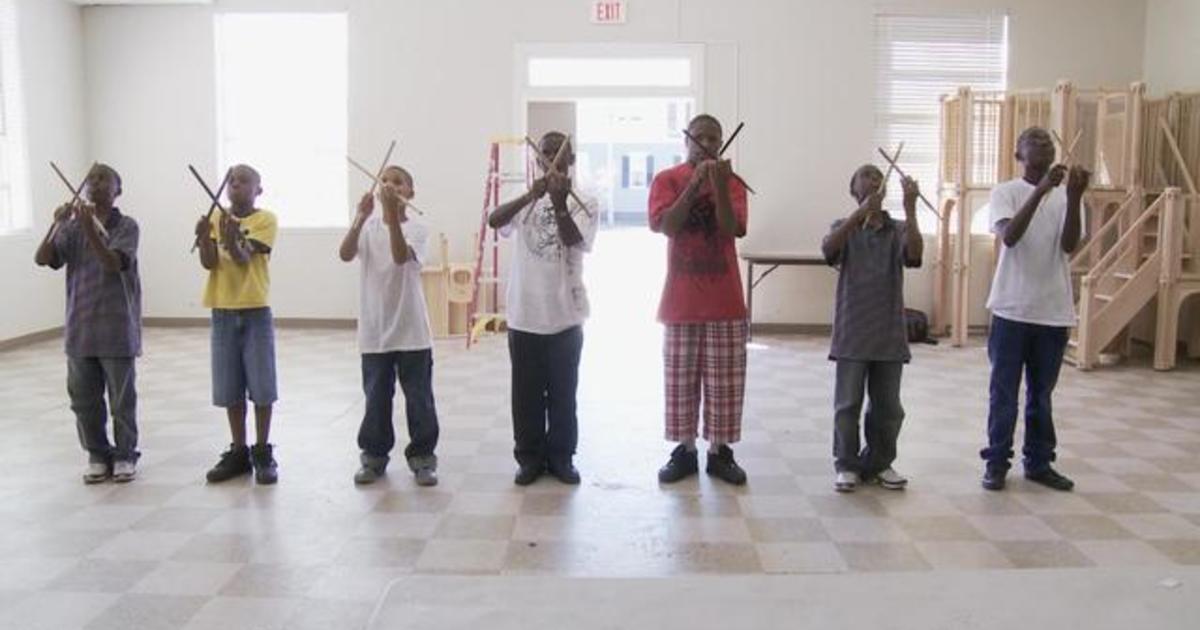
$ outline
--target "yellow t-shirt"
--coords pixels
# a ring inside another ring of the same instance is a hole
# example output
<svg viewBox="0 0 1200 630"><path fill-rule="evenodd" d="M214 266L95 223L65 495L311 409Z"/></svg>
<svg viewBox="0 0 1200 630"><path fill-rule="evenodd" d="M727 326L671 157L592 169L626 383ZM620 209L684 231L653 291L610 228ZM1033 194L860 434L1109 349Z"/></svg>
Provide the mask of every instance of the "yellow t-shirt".
<svg viewBox="0 0 1200 630"><path fill-rule="evenodd" d="M268 298L270 281L268 267L269 254L253 252L248 263L243 265L234 261L220 242L219 222L214 215L211 234L212 238L218 241L218 262L215 268L210 270L203 298L203 305L207 308L232 309L246 309L268 306ZM253 213L238 220L243 234L248 241L256 241L273 249L277 231L277 220L275 214L263 209L256 209Z"/></svg>

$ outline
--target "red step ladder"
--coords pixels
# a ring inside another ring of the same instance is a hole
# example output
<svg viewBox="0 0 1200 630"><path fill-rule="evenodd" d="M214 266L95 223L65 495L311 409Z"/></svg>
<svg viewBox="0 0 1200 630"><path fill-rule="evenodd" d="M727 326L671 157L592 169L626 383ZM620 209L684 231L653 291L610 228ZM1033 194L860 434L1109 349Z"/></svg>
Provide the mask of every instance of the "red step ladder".
<svg viewBox="0 0 1200 630"><path fill-rule="evenodd" d="M500 267L499 254L499 233L488 226L488 216L500 205L502 187L506 184L523 184L527 189L530 184L531 163L525 148L524 138L499 138L492 141L489 148L488 163L479 229L477 233L471 297L468 310L466 343L468 350L483 333L488 330L499 332L505 324L505 315L501 312L499 304ZM501 151L504 146L519 146L525 159L521 172L506 172L501 169ZM490 287L490 292L481 297L481 291ZM485 263L490 261L490 265L485 271ZM486 302L487 310L483 310Z"/></svg>

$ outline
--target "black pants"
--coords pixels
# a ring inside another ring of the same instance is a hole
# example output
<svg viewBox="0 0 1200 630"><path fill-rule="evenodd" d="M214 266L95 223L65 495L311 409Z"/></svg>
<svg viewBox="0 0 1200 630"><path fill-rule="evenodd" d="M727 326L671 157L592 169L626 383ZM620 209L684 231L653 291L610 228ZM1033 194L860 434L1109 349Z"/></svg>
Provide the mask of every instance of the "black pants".
<svg viewBox="0 0 1200 630"><path fill-rule="evenodd" d="M432 388L432 349L362 354L363 387L366 399L365 412L358 436L358 446L368 456L386 459L395 444L393 421L393 399L396 381L399 380L405 399L407 423L410 442L404 451L407 459L433 455L439 437L439 429Z"/></svg>
<svg viewBox="0 0 1200 630"><path fill-rule="evenodd" d="M570 462L575 452L578 440L578 424L576 410L576 393L578 382L578 370L583 340L582 326L576 326L555 334L543 335L509 329L508 339L512 372L511 391L515 458L520 466L564 465Z"/></svg>

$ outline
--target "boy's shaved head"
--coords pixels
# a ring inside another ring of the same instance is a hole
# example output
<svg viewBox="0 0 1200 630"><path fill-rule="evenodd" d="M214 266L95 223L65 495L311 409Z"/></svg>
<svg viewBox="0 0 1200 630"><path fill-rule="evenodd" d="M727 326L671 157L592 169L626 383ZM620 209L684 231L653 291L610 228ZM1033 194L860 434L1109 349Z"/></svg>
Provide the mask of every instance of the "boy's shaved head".
<svg viewBox="0 0 1200 630"><path fill-rule="evenodd" d="M850 187L853 189L855 181L861 176L864 176L870 174L877 176L882 180L883 173L876 165L867 163L861 166L854 172L850 181Z"/></svg>
<svg viewBox="0 0 1200 630"><path fill-rule="evenodd" d="M568 136L563 132L552 130L542 135L537 146L547 162L553 161L558 154L559 150L568 140ZM569 167L573 165L575 160L573 147L568 147L561 159L559 166L564 166Z"/></svg>
<svg viewBox="0 0 1200 630"><path fill-rule="evenodd" d="M1054 162L1056 150L1050 133L1040 127L1035 127L1026 128L1018 137L1016 147L1017 159L1038 172L1048 167Z"/></svg>
<svg viewBox="0 0 1200 630"><path fill-rule="evenodd" d="M119 190L122 184L122 180L120 175L114 168L107 164L103 163L97 163L93 168L93 173L102 173L112 177L115 181Z"/></svg>
<svg viewBox="0 0 1200 630"><path fill-rule="evenodd" d="M1035 126L1025 129L1019 136L1017 142L1018 147L1027 142L1052 142L1052 137L1046 130L1040 127Z"/></svg>
<svg viewBox="0 0 1200 630"><path fill-rule="evenodd" d="M849 188L850 196L861 202L887 184L884 180L884 175L876 165L867 163L857 168L851 177Z"/></svg>
<svg viewBox="0 0 1200 630"><path fill-rule="evenodd" d="M398 174L407 181L410 185L414 183L411 173L406 169L397 165L389 165L384 169L384 173L386 176L389 172Z"/></svg>
<svg viewBox="0 0 1200 630"><path fill-rule="evenodd" d="M244 163L242 164L238 164L233 167L232 166L233 174L245 174L250 176L257 185L261 185L261 175L257 170L250 166Z"/></svg>
<svg viewBox="0 0 1200 630"><path fill-rule="evenodd" d="M691 129L695 124L704 123L715 125L717 129L723 133L722 125L716 117L705 113L701 113L691 119L688 124L688 128Z"/></svg>

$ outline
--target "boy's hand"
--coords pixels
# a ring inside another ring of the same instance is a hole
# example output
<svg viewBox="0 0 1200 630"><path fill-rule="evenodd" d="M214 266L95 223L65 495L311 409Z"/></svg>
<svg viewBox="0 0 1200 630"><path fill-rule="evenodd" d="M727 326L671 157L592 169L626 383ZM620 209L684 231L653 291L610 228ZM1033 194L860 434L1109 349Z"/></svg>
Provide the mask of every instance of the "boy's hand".
<svg viewBox="0 0 1200 630"><path fill-rule="evenodd" d="M224 241L228 244L236 242L240 239L240 223L228 214L223 214L221 219L220 226Z"/></svg>
<svg viewBox="0 0 1200 630"><path fill-rule="evenodd" d="M731 161L726 159L711 162L712 175L715 177L715 183L726 184L733 173Z"/></svg>
<svg viewBox="0 0 1200 630"><path fill-rule="evenodd" d="M196 225L195 234L197 237L202 239L209 238L211 233L211 222L207 213L202 215Z"/></svg>
<svg viewBox="0 0 1200 630"><path fill-rule="evenodd" d="M688 184L688 189L694 191L699 189L709 177L714 167L715 161L711 160L703 160L696 165Z"/></svg>
<svg viewBox="0 0 1200 630"><path fill-rule="evenodd" d="M534 200L538 200L546 194L548 189L548 184L547 179L548 175L544 175L543 177L535 179L531 184L530 190L530 194Z"/></svg>
<svg viewBox="0 0 1200 630"><path fill-rule="evenodd" d="M79 204L76 209L76 215L83 229L88 232L95 232L94 207L86 204Z"/></svg>
<svg viewBox="0 0 1200 630"><path fill-rule="evenodd" d="M380 190L379 196L383 207L383 219L390 224L399 224L401 218L406 207L406 201L395 186L385 185Z"/></svg>
<svg viewBox="0 0 1200 630"><path fill-rule="evenodd" d="M903 206L906 211L915 211L916 206L916 202L920 194L919 186L916 180L909 177L902 177L901 181L903 193Z"/></svg>
<svg viewBox="0 0 1200 630"><path fill-rule="evenodd" d="M1069 197L1076 198L1080 198L1087 188L1090 181L1091 173L1085 169L1079 166L1072 166L1069 171L1067 178L1067 193Z"/></svg>
<svg viewBox="0 0 1200 630"><path fill-rule="evenodd" d="M561 174L550 173L545 177L546 189L553 201L563 201L567 196L571 188L571 181L569 177Z"/></svg>
<svg viewBox="0 0 1200 630"><path fill-rule="evenodd" d="M371 215L374 209L374 200L370 192L366 192L361 199L357 208L357 214L360 219L365 220Z"/></svg>
<svg viewBox="0 0 1200 630"><path fill-rule="evenodd" d="M54 215L54 222L59 223L65 223L70 220L74 211L74 206L68 202L56 208Z"/></svg>
<svg viewBox="0 0 1200 630"><path fill-rule="evenodd" d="M882 212L882 203L886 195L886 188L881 187L866 197L862 205L861 209L868 213L875 213Z"/></svg>
<svg viewBox="0 0 1200 630"><path fill-rule="evenodd" d="M1060 185L1064 179L1068 171L1066 166L1062 164L1054 164L1042 178L1037 186L1037 190L1042 193L1046 193Z"/></svg>

